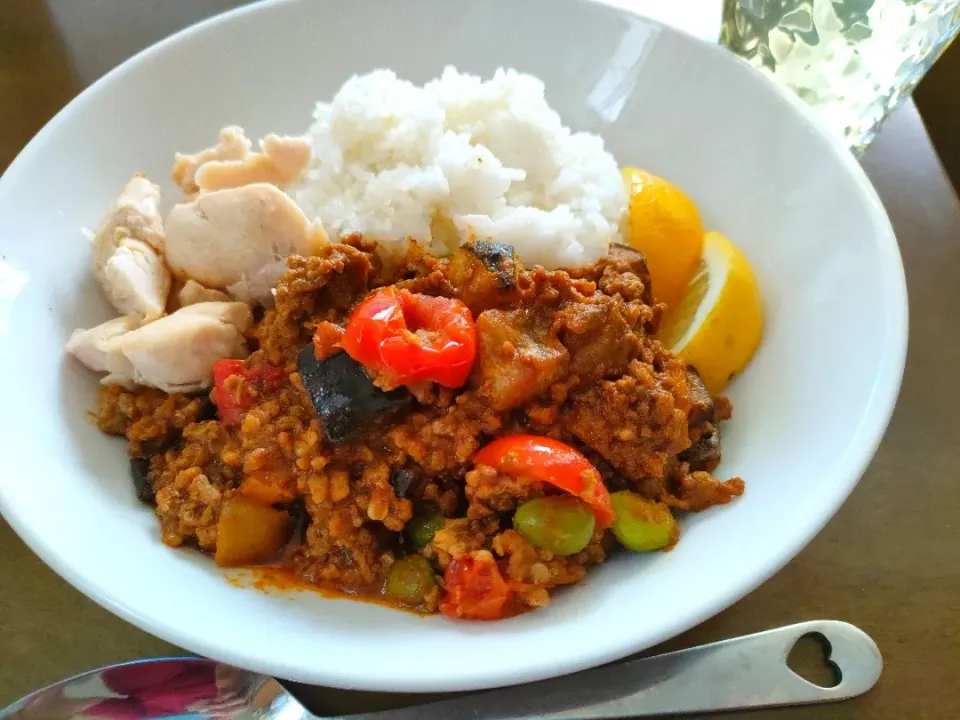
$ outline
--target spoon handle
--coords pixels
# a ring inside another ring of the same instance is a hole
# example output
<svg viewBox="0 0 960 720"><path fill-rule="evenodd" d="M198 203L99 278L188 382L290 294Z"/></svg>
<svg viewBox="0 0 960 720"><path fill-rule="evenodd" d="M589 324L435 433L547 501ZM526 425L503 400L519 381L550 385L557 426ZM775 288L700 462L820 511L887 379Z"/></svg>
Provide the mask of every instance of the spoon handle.
<svg viewBox="0 0 960 720"><path fill-rule="evenodd" d="M602 667L570 678L560 678L491 692L464 696L431 704L351 717L355 720L419 720L432 716L446 720L593 720L701 713L839 701L859 696L875 686L882 669L882 658L873 640L857 627L844 622L823 620L801 623L689 649ZM787 665L787 655L800 638L813 634L825 640L825 653L841 681L833 688L815 686L792 671Z"/></svg>

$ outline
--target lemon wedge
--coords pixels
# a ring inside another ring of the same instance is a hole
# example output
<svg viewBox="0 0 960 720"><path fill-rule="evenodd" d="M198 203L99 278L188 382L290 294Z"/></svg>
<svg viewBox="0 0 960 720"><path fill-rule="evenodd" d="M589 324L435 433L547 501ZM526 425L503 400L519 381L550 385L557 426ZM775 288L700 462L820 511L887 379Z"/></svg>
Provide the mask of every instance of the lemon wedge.
<svg viewBox="0 0 960 720"><path fill-rule="evenodd" d="M749 262L740 250L721 234L710 232L705 235L700 264L675 309L668 314L659 334L662 343L698 370L707 388L714 394L721 392L733 375L744 369L758 347L763 331L763 307L759 287Z"/></svg>
<svg viewBox="0 0 960 720"><path fill-rule="evenodd" d="M702 253L704 230L698 210L692 199L678 188L665 180L637 168L624 168L621 173L631 196L623 235L631 245L645 255L652 283L652 291L655 301L666 303L671 310L675 308L695 272Z"/></svg>

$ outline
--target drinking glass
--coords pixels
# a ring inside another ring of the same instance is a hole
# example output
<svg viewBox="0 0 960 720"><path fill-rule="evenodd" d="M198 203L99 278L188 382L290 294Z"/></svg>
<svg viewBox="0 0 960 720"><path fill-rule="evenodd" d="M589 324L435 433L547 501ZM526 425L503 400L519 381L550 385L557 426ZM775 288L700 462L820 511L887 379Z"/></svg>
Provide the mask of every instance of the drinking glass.
<svg viewBox="0 0 960 720"><path fill-rule="evenodd" d="M760 71L765 72L796 93L811 106L824 125L859 155L875 136L885 118L902 103L960 30L960 0L725 0L721 42Z"/></svg>

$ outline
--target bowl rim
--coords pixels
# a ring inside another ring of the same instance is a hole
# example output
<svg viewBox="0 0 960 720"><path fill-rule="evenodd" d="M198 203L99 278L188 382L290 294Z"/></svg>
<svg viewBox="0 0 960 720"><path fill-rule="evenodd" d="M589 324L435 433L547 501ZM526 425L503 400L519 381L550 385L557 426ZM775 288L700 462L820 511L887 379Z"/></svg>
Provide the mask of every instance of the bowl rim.
<svg viewBox="0 0 960 720"><path fill-rule="evenodd" d="M839 166L859 188L878 226L874 238L882 274L880 283L889 293L885 329L891 339L880 360L875 381L838 476L845 479L822 497L825 511L813 521L798 526L779 550L757 565L749 579L727 585L697 612L664 621L657 633L639 638L627 630L617 643L582 649L575 657L552 660L518 673L485 666L455 677L427 678L417 684L357 675L349 670L306 668L294 662L265 663L251 648L245 649L185 633L159 613L145 614L115 598L112 591L92 584L60 558L55 546L37 529L22 521L0 485L0 514L40 559L85 596L133 625L161 639L213 659L280 678L347 689L398 692L446 692L494 688L565 675L612 662L675 637L719 613L752 592L794 558L819 533L853 491L872 460L888 427L900 391L907 354L908 326L908 300L905 274L895 232L878 194L857 159L817 121L811 109L769 77L756 72L757 81L766 82L819 137L832 146ZM67 117L95 99L103 86L191 36L244 15L270 12L275 5L305 3L310 0L262 0L211 16L152 44L100 77L61 109L29 142L0 177L0 199L43 144L44 138L56 132ZM602 0L561 0L570 4L591 5L606 11L642 18L660 31L681 36L719 57L730 55L726 49L621 5L612 5ZM755 72L740 60L744 72Z"/></svg>

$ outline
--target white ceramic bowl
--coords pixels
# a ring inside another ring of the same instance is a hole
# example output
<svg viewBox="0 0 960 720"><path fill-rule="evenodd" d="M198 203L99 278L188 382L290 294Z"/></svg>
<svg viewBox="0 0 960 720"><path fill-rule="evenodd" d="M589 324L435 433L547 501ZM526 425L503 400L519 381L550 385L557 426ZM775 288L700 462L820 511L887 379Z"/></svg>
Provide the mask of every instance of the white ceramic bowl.
<svg viewBox="0 0 960 720"><path fill-rule="evenodd" d="M420 0L403 3L288 0L255 4L189 29L144 52L98 82L56 117L31 143L0 181L0 369L4 403L0 507L10 524L47 563L95 601L146 630L203 655L286 678L336 686L383 690L459 690L527 681L595 666L663 641L729 606L781 567L814 536L849 494L875 451L895 402L905 357L907 324L905 284L896 241L879 200L855 160L816 126L800 105L723 50L622 11L580 0ZM109 315L88 274L88 248L78 228L93 225L134 170L166 180L174 151L202 147L227 123L241 123L256 137L268 131L299 132L308 125L314 100L329 97L350 74L387 66L420 83L438 74L447 62L485 75L504 64L544 78L549 99L572 127L600 132L621 164L643 166L672 180L695 198L709 227L723 231L746 251L758 274L766 302L767 324L763 345L745 374L729 387L736 414L727 426L721 475L745 477L748 491L733 504L685 519L682 540L672 553L620 557L592 571L584 584L559 594L546 609L497 624L463 624L307 593L271 594L235 587L203 556L162 546L153 514L137 502L129 482L124 444L101 435L84 415L94 404L96 379L63 356L62 346L72 329L101 321Z"/></svg>

